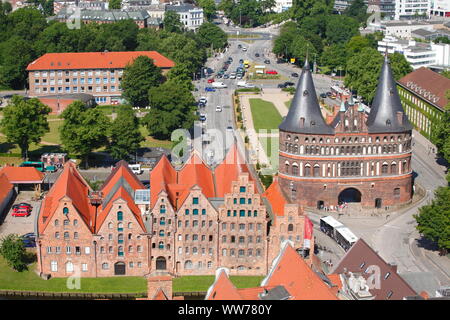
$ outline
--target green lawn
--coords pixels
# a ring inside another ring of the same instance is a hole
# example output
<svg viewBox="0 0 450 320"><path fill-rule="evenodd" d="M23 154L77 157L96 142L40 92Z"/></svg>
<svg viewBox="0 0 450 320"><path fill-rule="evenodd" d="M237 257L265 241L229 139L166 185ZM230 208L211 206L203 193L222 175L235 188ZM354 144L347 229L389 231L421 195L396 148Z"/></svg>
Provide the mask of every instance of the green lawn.
<svg viewBox="0 0 450 320"><path fill-rule="evenodd" d="M274 107L273 103L262 100L262 99L253 98L249 99L250 103L253 121L255 129L257 132L262 129L277 129L279 125L282 121L282 118L275 106Z"/></svg>
<svg viewBox="0 0 450 320"><path fill-rule="evenodd" d="M43 141L56 144L61 144L61 142L58 128L63 125L64 120L58 120L60 121L53 120L55 121L48 121L50 132L46 133L42 138L41 141Z"/></svg>
<svg viewBox="0 0 450 320"><path fill-rule="evenodd" d="M119 277L97 278L81 278L79 291L76 289L72 290L67 288L67 278L53 278L49 280L43 280L33 271L35 267L35 262L30 266L28 271L20 272L13 271L6 263L2 256L0 258L0 289L7 290L35 291L52 292L106 293L142 293L147 291L147 283L145 277Z"/></svg>
<svg viewBox="0 0 450 320"><path fill-rule="evenodd" d="M143 277L118 277L96 278L81 278L80 289L76 289L72 290L67 288L67 278L53 278L49 280L43 280L33 271L36 266L35 262L30 266L28 271L20 272L13 271L6 263L4 259L0 255L0 290L40 291L45 292L62 292L95 293L140 293L147 292L147 280ZM186 276L173 279L173 292L191 292L206 291L214 281L215 276ZM264 276L231 276L231 280L237 288L246 288L259 286Z"/></svg>
<svg viewBox="0 0 450 320"><path fill-rule="evenodd" d="M173 141L163 140L159 140L152 137L148 135L148 131L146 127L140 125L139 128L140 131L145 138L145 141L141 143L141 147L149 147L147 148L155 147L162 147L164 148L171 149L173 145Z"/></svg>
<svg viewBox="0 0 450 320"><path fill-rule="evenodd" d="M173 292L188 292L203 291L207 291L209 287L213 284L215 277L213 276L185 276L173 279ZM238 288L246 288L255 287L259 286L264 276L231 276L230 278L234 285Z"/></svg>

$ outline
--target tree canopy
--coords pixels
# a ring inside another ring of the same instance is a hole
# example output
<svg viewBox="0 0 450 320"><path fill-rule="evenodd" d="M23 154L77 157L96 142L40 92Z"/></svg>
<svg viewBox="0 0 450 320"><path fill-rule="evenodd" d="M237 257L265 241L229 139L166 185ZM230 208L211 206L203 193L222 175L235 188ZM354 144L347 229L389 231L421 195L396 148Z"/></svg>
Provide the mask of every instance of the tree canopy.
<svg viewBox="0 0 450 320"><path fill-rule="evenodd" d="M123 1L119 0L109 0L109 9L121 9L121 2Z"/></svg>
<svg viewBox="0 0 450 320"><path fill-rule="evenodd" d="M172 32L181 33L184 27L180 20L179 14L174 11L166 11L164 15L163 25L165 30L169 32Z"/></svg>
<svg viewBox="0 0 450 320"><path fill-rule="evenodd" d="M145 140L139 129L139 121L135 114L135 113L131 106L125 105L118 108L117 116L111 124L109 130L110 134L109 153L116 159L120 159L129 160L131 155L135 153L140 146L140 143Z"/></svg>
<svg viewBox="0 0 450 320"><path fill-rule="evenodd" d="M4 258L7 262L7 264L15 270L19 272L28 269L25 261L26 257L26 251L24 247L23 241L15 234L10 234L5 237L1 239L0 248L0 253Z"/></svg>
<svg viewBox="0 0 450 320"><path fill-rule="evenodd" d="M203 9L203 12L205 16L208 21L212 21L216 11L216 5L214 0L197 0L197 4Z"/></svg>
<svg viewBox="0 0 450 320"><path fill-rule="evenodd" d="M219 27L213 23L205 22L198 28L197 35L204 48L211 47L214 49L224 48L227 43L227 34Z"/></svg>
<svg viewBox="0 0 450 320"><path fill-rule="evenodd" d="M169 139L173 130L180 128L188 129L191 128L196 117L194 113L195 100L191 92L186 87L177 85L179 84L173 80L169 80L157 87L150 89L149 93L151 104L150 112L142 119L143 124L147 127L149 134L159 139Z"/></svg>
<svg viewBox="0 0 450 320"><path fill-rule="evenodd" d="M39 143L43 135L47 132L49 132L49 128L47 120L47 115L50 113L51 109L35 98L26 100L22 97L16 95L12 97L12 101L3 111L3 118L0 122L0 127L1 131L6 137L8 142L17 144L21 150L22 158L26 158L29 147L31 143Z"/></svg>
<svg viewBox="0 0 450 320"><path fill-rule="evenodd" d="M132 64L127 65L124 71L121 83L123 92L122 95L131 104L136 107L145 107L149 105L148 94L150 88L157 86L161 83L162 79L161 69L156 66L153 62L153 60L146 56L139 56L134 60Z"/></svg>
<svg viewBox="0 0 450 320"><path fill-rule="evenodd" d="M60 136L64 149L70 153L79 155L84 159L86 167L88 166L88 155L94 150L108 145L108 129L110 122L106 115L97 108L88 108L82 101L75 101L66 108L61 115L64 120L63 125L59 128L60 132Z"/></svg>

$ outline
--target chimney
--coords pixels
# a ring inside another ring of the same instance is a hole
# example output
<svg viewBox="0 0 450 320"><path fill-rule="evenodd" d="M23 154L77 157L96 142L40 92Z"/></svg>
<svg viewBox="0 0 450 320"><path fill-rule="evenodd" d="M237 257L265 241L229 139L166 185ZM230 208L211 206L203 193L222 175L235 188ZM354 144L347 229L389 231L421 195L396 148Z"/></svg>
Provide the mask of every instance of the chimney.
<svg viewBox="0 0 450 320"><path fill-rule="evenodd" d="M403 112L401 111L397 111L397 120L400 125L403 125Z"/></svg>

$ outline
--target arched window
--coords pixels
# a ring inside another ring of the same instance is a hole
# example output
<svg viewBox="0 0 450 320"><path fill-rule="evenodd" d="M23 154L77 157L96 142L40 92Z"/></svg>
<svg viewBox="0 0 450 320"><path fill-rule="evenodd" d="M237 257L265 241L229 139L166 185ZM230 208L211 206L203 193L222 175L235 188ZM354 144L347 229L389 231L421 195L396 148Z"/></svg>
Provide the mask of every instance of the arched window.
<svg viewBox="0 0 450 320"><path fill-rule="evenodd" d="M295 162L292 167L292 175L298 175L298 166Z"/></svg>
<svg viewBox="0 0 450 320"><path fill-rule="evenodd" d="M165 205L160 205L160 212L161 214L165 214L166 213L166 209Z"/></svg>
<svg viewBox="0 0 450 320"><path fill-rule="evenodd" d="M118 221L122 221L123 219L123 212L122 211L118 211L117 214L117 219Z"/></svg>
<svg viewBox="0 0 450 320"><path fill-rule="evenodd" d="M388 174L388 164L383 164L382 167L382 174Z"/></svg>
<svg viewBox="0 0 450 320"><path fill-rule="evenodd" d="M393 194L395 198L399 198L400 196L400 188L395 188Z"/></svg>
<svg viewBox="0 0 450 320"><path fill-rule="evenodd" d="M288 227L288 232L292 232L293 230L293 224L289 224Z"/></svg>
<svg viewBox="0 0 450 320"><path fill-rule="evenodd" d="M319 165L315 165L314 168L314 177L318 177L320 174L320 169Z"/></svg>
<svg viewBox="0 0 450 320"><path fill-rule="evenodd" d="M289 173L289 163L285 163L285 171L288 175Z"/></svg>
<svg viewBox="0 0 450 320"><path fill-rule="evenodd" d="M239 238L239 242L240 244L244 244L245 242L245 237L241 236Z"/></svg>
<svg viewBox="0 0 450 320"><path fill-rule="evenodd" d="M191 260L186 260L184 265L184 269L189 270L193 268L193 264Z"/></svg>
<svg viewBox="0 0 450 320"><path fill-rule="evenodd" d="M166 234L165 233L164 230L160 230L159 232L159 236L162 237Z"/></svg>
<svg viewBox="0 0 450 320"><path fill-rule="evenodd" d="M307 177L311 176L311 168L309 164L306 164L305 167L305 176Z"/></svg>
<svg viewBox="0 0 450 320"><path fill-rule="evenodd" d="M391 165L391 174L397 174L397 166L395 162L394 161Z"/></svg>
<svg viewBox="0 0 450 320"><path fill-rule="evenodd" d="M63 210L63 214L66 215L69 213L69 209L66 207L64 207Z"/></svg>
<svg viewBox="0 0 450 320"><path fill-rule="evenodd" d="M164 242L162 241L160 241L158 247L160 249L164 249Z"/></svg>
<svg viewBox="0 0 450 320"><path fill-rule="evenodd" d="M68 240L69 238L69 232L64 232L64 240Z"/></svg>
<svg viewBox="0 0 450 320"><path fill-rule="evenodd" d="M238 252L238 256L241 257L245 256L244 255L244 250L240 249Z"/></svg>
<svg viewBox="0 0 450 320"><path fill-rule="evenodd" d="M166 218L162 217L160 219L160 225L165 225L165 219Z"/></svg>
<svg viewBox="0 0 450 320"><path fill-rule="evenodd" d="M54 222L54 225L57 226L59 225L59 221L57 218Z"/></svg>

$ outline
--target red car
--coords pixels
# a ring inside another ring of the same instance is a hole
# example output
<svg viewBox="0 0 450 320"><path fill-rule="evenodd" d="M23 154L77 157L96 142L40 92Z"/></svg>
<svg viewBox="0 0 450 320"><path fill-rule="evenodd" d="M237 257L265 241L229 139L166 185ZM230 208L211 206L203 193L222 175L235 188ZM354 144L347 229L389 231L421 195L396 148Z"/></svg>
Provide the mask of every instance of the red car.
<svg viewBox="0 0 450 320"><path fill-rule="evenodd" d="M210 79L209 78L207 82L209 83L212 83L216 81L212 78Z"/></svg>
<svg viewBox="0 0 450 320"><path fill-rule="evenodd" d="M32 210L32 207L30 205L24 204L18 204L20 205L15 205L13 206L13 210L14 212L20 209L24 209L30 211Z"/></svg>
<svg viewBox="0 0 450 320"><path fill-rule="evenodd" d="M268 70L267 69L266 74L271 74L276 75L279 73L277 71L273 70Z"/></svg>
<svg viewBox="0 0 450 320"><path fill-rule="evenodd" d="M30 211L26 209L19 209L15 210L12 214L12 216L19 217L28 217L30 215Z"/></svg>

